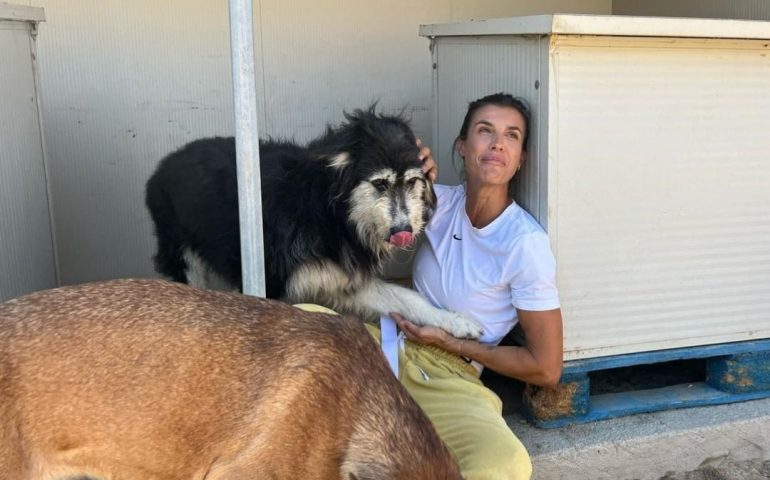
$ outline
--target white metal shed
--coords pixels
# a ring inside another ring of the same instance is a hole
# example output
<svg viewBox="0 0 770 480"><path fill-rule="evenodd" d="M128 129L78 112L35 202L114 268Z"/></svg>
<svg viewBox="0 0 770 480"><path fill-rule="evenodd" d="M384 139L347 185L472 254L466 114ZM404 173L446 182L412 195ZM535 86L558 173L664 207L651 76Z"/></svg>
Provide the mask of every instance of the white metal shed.
<svg viewBox="0 0 770 480"><path fill-rule="evenodd" d="M431 38L434 70L434 141L445 184L459 181L447 161L468 101L498 90L523 96L532 105L533 117L530 157L519 183L518 199L547 229L558 264L558 278L565 321L565 360L766 338L770 337L770 137L767 133L770 118L770 22L583 15L546 15L420 27L420 35Z"/></svg>

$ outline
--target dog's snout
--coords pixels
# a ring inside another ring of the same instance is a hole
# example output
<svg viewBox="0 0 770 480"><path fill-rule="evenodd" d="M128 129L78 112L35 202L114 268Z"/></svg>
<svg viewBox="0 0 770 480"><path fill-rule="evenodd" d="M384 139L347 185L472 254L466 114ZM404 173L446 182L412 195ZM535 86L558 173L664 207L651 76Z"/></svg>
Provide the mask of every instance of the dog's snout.
<svg viewBox="0 0 770 480"><path fill-rule="evenodd" d="M414 241L414 236L412 233L412 229L411 225L407 224L399 225L392 227L390 231L389 243L394 246L399 247L405 247L411 245Z"/></svg>
<svg viewBox="0 0 770 480"><path fill-rule="evenodd" d="M397 225L392 227L390 230L390 235L394 235L401 232L405 232L412 233L413 229L411 225L409 224L400 224L402 225Z"/></svg>

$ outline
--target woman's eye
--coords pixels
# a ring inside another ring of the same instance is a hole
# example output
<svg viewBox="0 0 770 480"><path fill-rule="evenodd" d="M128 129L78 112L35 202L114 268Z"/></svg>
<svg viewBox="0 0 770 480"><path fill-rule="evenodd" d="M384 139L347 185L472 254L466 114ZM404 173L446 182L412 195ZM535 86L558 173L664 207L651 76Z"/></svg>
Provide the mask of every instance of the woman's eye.
<svg viewBox="0 0 770 480"><path fill-rule="evenodd" d="M383 192L388 189L390 183L386 180L380 179L377 180L375 180L371 181L371 183L378 191Z"/></svg>

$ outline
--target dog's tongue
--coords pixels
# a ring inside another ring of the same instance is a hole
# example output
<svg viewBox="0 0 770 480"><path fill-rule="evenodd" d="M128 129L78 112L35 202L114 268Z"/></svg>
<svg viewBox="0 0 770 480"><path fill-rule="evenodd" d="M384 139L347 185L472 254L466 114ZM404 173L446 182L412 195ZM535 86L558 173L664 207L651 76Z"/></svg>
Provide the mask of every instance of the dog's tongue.
<svg viewBox="0 0 770 480"><path fill-rule="evenodd" d="M394 234L389 238L389 243L397 247L404 247L409 245L413 242L414 238L411 232L402 231Z"/></svg>

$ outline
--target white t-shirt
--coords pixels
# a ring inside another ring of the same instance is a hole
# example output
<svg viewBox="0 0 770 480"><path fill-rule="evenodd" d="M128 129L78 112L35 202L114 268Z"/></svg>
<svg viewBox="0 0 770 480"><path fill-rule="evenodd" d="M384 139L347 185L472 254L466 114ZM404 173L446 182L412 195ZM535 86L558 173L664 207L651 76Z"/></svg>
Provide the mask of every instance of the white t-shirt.
<svg viewBox="0 0 770 480"><path fill-rule="evenodd" d="M493 222L481 229L473 227L465 211L465 185L453 186L434 185L438 200L437 210L426 229L426 240L416 257L413 269L414 287L435 306L466 314L480 322L485 329L480 342L495 345L518 323L516 309L539 311L559 308L560 304L555 279L555 260L550 248L547 236L540 225L524 210L514 202Z"/></svg>

